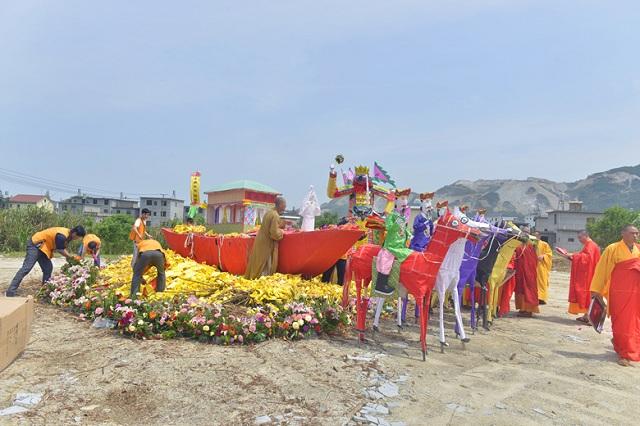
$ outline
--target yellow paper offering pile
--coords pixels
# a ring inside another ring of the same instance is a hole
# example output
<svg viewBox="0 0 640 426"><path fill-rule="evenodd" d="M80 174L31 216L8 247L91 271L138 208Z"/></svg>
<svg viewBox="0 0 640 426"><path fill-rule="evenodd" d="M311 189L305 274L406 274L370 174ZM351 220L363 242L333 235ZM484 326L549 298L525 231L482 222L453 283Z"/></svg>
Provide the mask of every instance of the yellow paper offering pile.
<svg viewBox="0 0 640 426"><path fill-rule="evenodd" d="M153 300L170 300L176 295L192 295L206 299L209 303L232 304L247 306L258 306L263 305L281 306L290 302L317 299L324 299L331 303L339 303L342 297L342 287L334 284L323 283L318 280L304 280L299 276L278 274L253 280L249 280L226 272L221 272L216 268L181 256L170 250L165 251L169 265L165 272L166 278L166 291L157 294L150 284L142 286L143 297ZM131 256L127 256L101 270L102 285L107 285L123 295L129 295L132 275ZM151 283L156 277L155 268L151 268L144 276L147 283Z"/></svg>
<svg viewBox="0 0 640 426"><path fill-rule="evenodd" d="M193 225L191 226L183 224L177 224L173 229L174 232L181 234L193 233L198 234L202 234L206 232L207 231L205 226L201 225Z"/></svg>

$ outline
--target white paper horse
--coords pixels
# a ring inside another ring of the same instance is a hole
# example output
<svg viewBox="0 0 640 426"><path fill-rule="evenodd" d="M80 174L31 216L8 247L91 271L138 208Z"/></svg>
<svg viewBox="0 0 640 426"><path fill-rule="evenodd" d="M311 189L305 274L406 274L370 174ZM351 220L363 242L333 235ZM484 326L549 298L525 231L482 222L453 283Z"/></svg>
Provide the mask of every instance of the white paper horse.
<svg viewBox="0 0 640 426"><path fill-rule="evenodd" d="M441 351L444 352L444 347L448 346L445 339L444 318L444 303L447 290L452 292L456 322L458 326L460 340L464 344L471 340L466 336L462 320L457 285L460 279L460 268L464 255L467 238L459 238L450 247L446 254L436 279L435 287L438 293L439 307L439 327ZM470 219L456 206L452 214L460 220L460 222L468 226L482 230L489 230L489 225L484 223L474 221Z"/></svg>

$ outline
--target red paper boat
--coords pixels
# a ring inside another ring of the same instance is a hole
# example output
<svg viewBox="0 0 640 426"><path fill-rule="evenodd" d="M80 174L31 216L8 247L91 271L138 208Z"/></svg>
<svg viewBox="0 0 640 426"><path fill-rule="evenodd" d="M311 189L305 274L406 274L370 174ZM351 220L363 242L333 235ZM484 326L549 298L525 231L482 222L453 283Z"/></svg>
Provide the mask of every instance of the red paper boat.
<svg viewBox="0 0 640 426"><path fill-rule="evenodd" d="M286 233L279 246L279 259L277 271L281 273L315 276L323 273L347 252L363 234L361 230L333 228L308 232L296 232ZM246 269L248 257L254 242L254 237L227 237L223 235L213 236L194 235L193 244L194 260L215 266L221 270L230 272L237 275L243 275ZM185 246L186 234L178 234L167 228L163 228L162 232L169 248L185 257L189 257L191 249Z"/></svg>

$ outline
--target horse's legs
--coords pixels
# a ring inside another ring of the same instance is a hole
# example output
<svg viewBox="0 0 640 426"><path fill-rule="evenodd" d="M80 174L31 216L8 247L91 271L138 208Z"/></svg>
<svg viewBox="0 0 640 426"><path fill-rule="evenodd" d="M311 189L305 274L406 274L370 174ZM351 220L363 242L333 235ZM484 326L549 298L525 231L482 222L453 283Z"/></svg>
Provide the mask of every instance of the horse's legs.
<svg viewBox="0 0 640 426"><path fill-rule="evenodd" d="M456 324L459 331L459 335L462 342L467 342L470 340L466 336L462 320L462 317L460 309L460 303L458 295L458 289L455 285L452 290L454 294L454 308L456 319Z"/></svg>
<svg viewBox="0 0 640 426"><path fill-rule="evenodd" d="M496 303L498 299L498 290L497 285L493 284L490 279L488 283L489 287L490 298L488 303L489 307L488 312L488 322L491 322L495 313L496 307Z"/></svg>
<svg viewBox="0 0 640 426"><path fill-rule="evenodd" d="M462 301L464 290L465 285L463 280L458 280L458 283L454 284L454 289L457 290L453 293L457 294L457 298L458 306L457 311L459 312L462 305ZM455 331L458 336L460 332L460 331L457 323L456 322ZM455 307L455 300L454 302L454 309Z"/></svg>
<svg viewBox="0 0 640 426"><path fill-rule="evenodd" d="M376 308L373 326L374 330L377 331L379 326L379 322L383 307L385 298L381 297L377 297L376 300Z"/></svg>
<svg viewBox="0 0 640 426"><path fill-rule="evenodd" d="M476 314L475 293L475 278L471 280L470 281L470 293L471 313L471 317L470 326L472 330L472 332L476 330L477 328Z"/></svg>
<svg viewBox="0 0 640 426"><path fill-rule="evenodd" d="M481 291L481 308L483 327L487 330L489 329L488 324L488 298L489 296L487 288L487 284L482 284Z"/></svg>
<svg viewBox="0 0 640 426"><path fill-rule="evenodd" d="M406 322L406 315L408 303L408 294L407 296L398 298L398 305L399 309L402 308L399 311L400 315L401 313L398 325L401 326L402 324Z"/></svg>
<svg viewBox="0 0 640 426"><path fill-rule="evenodd" d="M438 287L439 311L439 332L440 338L441 352L444 353L444 347L447 346L445 338L444 321L444 302L445 298L446 290L445 288Z"/></svg>
<svg viewBox="0 0 640 426"><path fill-rule="evenodd" d="M427 350L426 337L427 333L428 317L428 307L430 303L430 291L425 297L421 297L416 299L416 303L420 304L423 315L420 316L420 337L423 359L423 361L426 361Z"/></svg>

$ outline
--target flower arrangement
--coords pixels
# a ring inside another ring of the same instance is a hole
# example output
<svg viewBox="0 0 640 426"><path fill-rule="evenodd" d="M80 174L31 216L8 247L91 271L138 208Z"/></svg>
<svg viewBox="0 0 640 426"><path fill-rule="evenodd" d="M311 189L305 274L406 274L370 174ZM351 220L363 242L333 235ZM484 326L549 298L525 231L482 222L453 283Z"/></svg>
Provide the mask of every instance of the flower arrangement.
<svg viewBox="0 0 640 426"><path fill-rule="evenodd" d="M120 334L143 339L169 339L179 337L193 339L203 342L229 345L236 344L258 343L271 338L295 340L321 334L334 334L351 323L352 306L344 310L340 305L341 287L329 290L329 285L287 276L266 277L255 282L219 272L215 268L182 258L174 253L168 252L171 268L166 271L168 288L166 293L155 293L149 285L149 296L134 300L128 297L128 285L122 285L131 278L130 258L124 258L102 270L86 264L64 267L42 286L38 297L50 303L76 312L82 320L107 319ZM319 286L321 290L312 290L313 285ZM150 274L146 277L150 282L154 276ZM297 285L302 288L297 290L290 288ZM194 278L205 281L194 283Z"/></svg>

